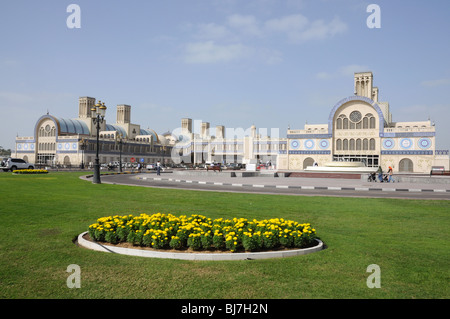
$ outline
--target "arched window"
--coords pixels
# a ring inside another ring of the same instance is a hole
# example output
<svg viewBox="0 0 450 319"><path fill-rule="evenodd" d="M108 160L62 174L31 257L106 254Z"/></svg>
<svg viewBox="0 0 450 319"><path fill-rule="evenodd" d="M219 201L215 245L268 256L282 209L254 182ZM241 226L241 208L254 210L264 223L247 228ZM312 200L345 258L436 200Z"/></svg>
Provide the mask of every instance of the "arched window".
<svg viewBox="0 0 450 319"><path fill-rule="evenodd" d="M349 122L348 118L344 118L343 121L343 129L349 129Z"/></svg>
<svg viewBox="0 0 450 319"><path fill-rule="evenodd" d="M369 121L368 117L364 117L363 120L363 129L368 129L369 127Z"/></svg>
<svg viewBox="0 0 450 319"><path fill-rule="evenodd" d="M337 139L336 142L336 149L337 151L342 150L342 141L341 139Z"/></svg>
<svg viewBox="0 0 450 319"><path fill-rule="evenodd" d="M345 139L343 141L343 150L348 150L348 141L349 140Z"/></svg>
<svg viewBox="0 0 450 319"><path fill-rule="evenodd" d="M336 129L342 129L342 119L340 118L339 117L336 121Z"/></svg>
<svg viewBox="0 0 450 319"><path fill-rule="evenodd" d="M356 150L361 150L362 149L361 146L361 139L357 139L356 142Z"/></svg>
<svg viewBox="0 0 450 319"><path fill-rule="evenodd" d="M355 150L355 140L354 139L350 139L350 150Z"/></svg>
<svg viewBox="0 0 450 319"><path fill-rule="evenodd" d="M375 129L376 127L375 117L370 117L370 129Z"/></svg>
<svg viewBox="0 0 450 319"><path fill-rule="evenodd" d="M370 150L375 150L375 139L371 138L373 139L370 139Z"/></svg>
<svg viewBox="0 0 450 319"><path fill-rule="evenodd" d="M369 149L368 146L368 139L364 139L363 142L363 150L368 150Z"/></svg>

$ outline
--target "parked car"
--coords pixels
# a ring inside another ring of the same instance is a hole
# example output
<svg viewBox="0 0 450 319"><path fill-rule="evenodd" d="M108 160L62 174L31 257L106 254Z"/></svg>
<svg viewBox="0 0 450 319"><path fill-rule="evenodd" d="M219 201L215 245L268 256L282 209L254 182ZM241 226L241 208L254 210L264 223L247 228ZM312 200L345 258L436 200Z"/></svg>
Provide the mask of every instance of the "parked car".
<svg viewBox="0 0 450 319"><path fill-rule="evenodd" d="M29 163L23 160L24 159L12 158L7 158L1 162L1 167L5 172L9 170L12 171L20 169L33 169L35 168L34 164Z"/></svg>

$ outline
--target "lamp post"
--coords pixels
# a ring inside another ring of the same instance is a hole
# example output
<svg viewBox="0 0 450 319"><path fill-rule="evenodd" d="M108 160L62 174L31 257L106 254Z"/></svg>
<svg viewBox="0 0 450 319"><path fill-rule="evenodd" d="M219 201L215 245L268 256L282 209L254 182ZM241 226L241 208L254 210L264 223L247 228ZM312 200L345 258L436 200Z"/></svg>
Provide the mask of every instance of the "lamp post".
<svg viewBox="0 0 450 319"><path fill-rule="evenodd" d="M117 134L116 137L116 142L119 146L119 172L122 173L122 145L125 144L122 134Z"/></svg>
<svg viewBox="0 0 450 319"><path fill-rule="evenodd" d="M91 116L93 120L94 125L96 125L96 140L97 144L96 151L96 156L95 160L94 169L93 183L95 184L99 184L101 183L100 178L100 174L99 151L99 138L100 124L103 123L105 117L106 109L107 109L104 103L101 103L101 101L97 101L99 102L91 109Z"/></svg>
<svg viewBox="0 0 450 319"><path fill-rule="evenodd" d="M84 164L84 157L85 151L87 147L88 143L88 140L83 138L82 138L79 143L80 143L80 147L82 151L81 167L81 169L84 169L85 165Z"/></svg>

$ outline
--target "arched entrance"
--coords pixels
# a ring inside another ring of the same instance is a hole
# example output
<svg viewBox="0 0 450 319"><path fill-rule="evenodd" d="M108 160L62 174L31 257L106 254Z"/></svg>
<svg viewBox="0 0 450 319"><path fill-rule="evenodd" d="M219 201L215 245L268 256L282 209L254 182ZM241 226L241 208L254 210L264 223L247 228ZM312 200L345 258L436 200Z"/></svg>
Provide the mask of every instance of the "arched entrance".
<svg viewBox="0 0 450 319"><path fill-rule="evenodd" d="M64 159L64 166L66 167L70 167L71 165L70 159L69 156L65 156Z"/></svg>
<svg viewBox="0 0 450 319"><path fill-rule="evenodd" d="M305 169L309 166L313 166L315 161L314 160L313 158L309 157L307 158L303 161L303 169Z"/></svg>
<svg viewBox="0 0 450 319"><path fill-rule="evenodd" d="M409 158L405 158L401 160L400 159L399 166L399 172L413 172L413 163Z"/></svg>

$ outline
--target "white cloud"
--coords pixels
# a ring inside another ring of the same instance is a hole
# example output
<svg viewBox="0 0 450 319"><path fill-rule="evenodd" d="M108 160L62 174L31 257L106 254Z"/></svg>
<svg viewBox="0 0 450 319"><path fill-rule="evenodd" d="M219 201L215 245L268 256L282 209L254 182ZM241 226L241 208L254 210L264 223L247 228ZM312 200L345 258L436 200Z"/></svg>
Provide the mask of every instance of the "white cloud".
<svg viewBox="0 0 450 319"><path fill-rule="evenodd" d="M295 43L301 43L310 40L318 40L327 38L339 34L344 33L348 28L346 24L337 17L336 17L328 23L323 20L317 20L310 22L309 19L301 14L295 14L276 19L273 19L266 21L265 26L268 31L284 33L288 38L291 41Z"/></svg>
<svg viewBox="0 0 450 319"><path fill-rule="evenodd" d="M254 16L248 15L243 15L235 14L227 17L227 24L236 30L240 33L244 35L251 36L256 36L258 37L262 35L262 31L261 31L257 20Z"/></svg>
<svg viewBox="0 0 450 319"><path fill-rule="evenodd" d="M450 79L437 79L439 80L434 80L424 81L420 84L423 86L430 87L434 87L441 86L450 85Z"/></svg>
<svg viewBox="0 0 450 319"><path fill-rule="evenodd" d="M349 76L353 77L354 73L357 72L363 72L371 70L368 66L364 65L351 64L353 65L349 65L341 67L337 70L334 72L321 72L317 73L315 77L318 79L323 80L329 80L337 78L341 78L343 77L348 78Z"/></svg>
<svg viewBox="0 0 450 319"><path fill-rule="evenodd" d="M223 39L232 36L232 33L224 26L218 25L214 23L209 23L207 24L200 24L198 27L198 33L194 36L201 39L214 40Z"/></svg>
<svg viewBox="0 0 450 319"><path fill-rule="evenodd" d="M268 30L275 31L290 33L290 32L294 33L299 32L305 29L308 24L308 19L304 16L300 14L291 15L276 19L273 19L266 21L265 25Z"/></svg>
<svg viewBox="0 0 450 319"><path fill-rule="evenodd" d="M257 41L280 33L285 35L291 43L301 43L312 40L324 39L347 31L347 25L337 17L329 22L322 20L317 20L310 22L308 18L301 14L286 15L282 17L261 22L253 15L232 14L226 17L224 24L208 23L193 25L189 24L186 28L189 32L193 32L192 36L193 40L185 45L184 56L184 61L188 63L208 63L227 62L250 57L267 64L274 64L282 62L282 52L259 45ZM325 73L318 76L326 79Z"/></svg>
<svg viewBox="0 0 450 319"><path fill-rule="evenodd" d="M205 42L188 43L185 48L185 62L190 63L205 63L227 62L243 58L250 54L251 49L241 44L218 45L213 41L207 41Z"/></svg>
<svg viewBox="0 0 450 319"><path fill-rule="evenodd" d="M297 40L302 41L312 40L319 39L324 39L333 36L337 34L344 33L348 29L347 25L343 22L336 16L333 20L327 23L322 20L317 20L311 23L305 31L300 33Z"/></svg>

